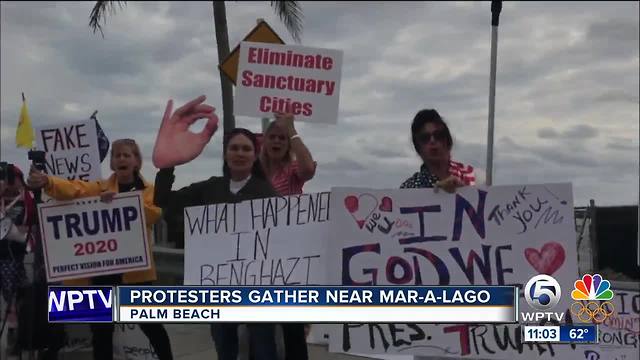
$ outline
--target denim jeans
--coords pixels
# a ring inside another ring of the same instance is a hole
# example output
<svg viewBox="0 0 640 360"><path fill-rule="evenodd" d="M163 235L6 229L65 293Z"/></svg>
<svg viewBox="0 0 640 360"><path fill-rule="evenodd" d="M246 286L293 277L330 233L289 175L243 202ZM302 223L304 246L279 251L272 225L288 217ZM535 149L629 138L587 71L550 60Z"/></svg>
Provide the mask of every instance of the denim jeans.
<svg viewBox="0 0 640 360"><path fill-rule="evenodd" d="M249 343L252 348L254 356L254 360L277 360L277 353L275 339L275 331L274 324L266 323L246 324L249 334ZM217 354L219 360L236 360L239 352L238 346L238 323L219 323L211 325L211 333L214 341Z"/></svg>

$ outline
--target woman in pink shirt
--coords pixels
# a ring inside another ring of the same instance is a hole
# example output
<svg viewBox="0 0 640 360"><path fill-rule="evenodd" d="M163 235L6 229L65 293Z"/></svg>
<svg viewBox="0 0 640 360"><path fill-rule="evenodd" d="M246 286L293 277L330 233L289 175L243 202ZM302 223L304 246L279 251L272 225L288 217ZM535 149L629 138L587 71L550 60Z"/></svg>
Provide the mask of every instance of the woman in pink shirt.
<svg viewBox="0 0 640 360"><path fill-rule="evenodd" d="M275 113L276 120L270 124L265 132L260 159L262 165L267 176L275 190L281 195L285 196L295 194L301 194L304 183L312 179L315 174L316 166L311 154L298 134L295 128L293 115L280 113Z"/></svg>
<svg viewBox="0 0 640 360"><path fill-rule="evenodd" d="M260 157L260 160L267 178L271 183L276 192L284 196L303 193L303 187L306 182L312 179L315 174L316 166L311 154L295 130L293 114L275 113L275 119L265 131ZM285 347L285 360L308 360L308 356L305 333L305 324L295 323L286 323L282 325Z"/></svg>

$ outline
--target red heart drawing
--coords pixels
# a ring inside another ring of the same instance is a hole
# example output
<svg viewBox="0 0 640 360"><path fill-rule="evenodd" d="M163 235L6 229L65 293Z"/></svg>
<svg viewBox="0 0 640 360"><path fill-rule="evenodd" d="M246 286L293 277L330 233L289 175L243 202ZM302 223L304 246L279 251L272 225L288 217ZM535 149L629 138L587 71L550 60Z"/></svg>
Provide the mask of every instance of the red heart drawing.
<svg viewBox="0 0 640 360"><path fill-rule="evenodd" d="M527 260L538 273L542 274L551 275L561 267L565 260L565 252L561 244L554 242L549 242L542 247L541 251L531 248L526 248L524 253Z"/></svg>
<svg viewBox="0 0 640 360"><path fill-rule="evenodd" d="M348 196L344 199L344 203L347 210L351 213L353 213L357 211L359 207L359 201L357 197L352 195L349 196Z"/></svg>
<svg viewBox="0 0 640 360"><path fill-rule="evenodd" d="M390 197L386 196L382 198L380 206L379 205L379 210L385 212L392 212L392 200Z"/></svg>
<svg viewBox="0 0 640 360"><path fill-rule="evenodd" d="M377 198L370 194L366 193L358 196L357 199L353 194L345 198L345 207L350 213L356 222L360 229L362 229L366 223L368 219L373 213L378 206L378 202Z"/></svg>

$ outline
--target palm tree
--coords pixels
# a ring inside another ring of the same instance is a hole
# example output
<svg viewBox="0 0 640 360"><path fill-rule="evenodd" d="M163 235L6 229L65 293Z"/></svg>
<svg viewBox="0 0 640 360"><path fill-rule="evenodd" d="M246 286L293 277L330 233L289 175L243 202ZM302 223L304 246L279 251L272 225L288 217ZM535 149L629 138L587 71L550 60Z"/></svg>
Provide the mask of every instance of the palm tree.
<svg viewBox="0 0 640 360"><path fill-rule="evenodd" d="M302 11L298 1L270 1L271 6L285 26L288 31L296 42L300 42L302 30ZM215 31L219 63L226 59L230 52L229 47L228 32L225 1L212 1ZM126 3L126 1L96 1L89 18L89 25L95 34L98 30L104 38L101 22L106 23L106 16L108 11L112 15L118 7L120 10ZM232 82L220 72L222 97L223 119L223 127L225 134L235 127L235 121L233 113L233 99Z"/></svg>

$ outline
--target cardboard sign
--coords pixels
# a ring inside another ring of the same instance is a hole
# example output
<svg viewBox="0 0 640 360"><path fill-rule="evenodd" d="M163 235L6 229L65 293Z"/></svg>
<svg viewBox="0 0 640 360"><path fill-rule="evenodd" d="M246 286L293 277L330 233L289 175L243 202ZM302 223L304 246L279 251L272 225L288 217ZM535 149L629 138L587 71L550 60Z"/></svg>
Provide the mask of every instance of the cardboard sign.
<svg viewBox="0 0 640 360"><path fill-rule="evenodd" d="M185 230L185 256L184 285L235 286L254 285L258 286L273 285L326 285L326 267L325 256L328 227L330 198L330 192L325 192L252 200L234 204L219 204L186 208L184 220Z"/></svg>
<svg viewBox="0 0 640 360"><path fill-rule="evenodd" d="M92 118L88 120L45 126L36 128L37 148L46 152L46 173L71 180L76 179L88 181L93 181L101 179L101 169L96 124Z"/></svg>
<svg viewBox="0 0 640 360"><path fill-rule="evenodd" d="M85 198L71 202L55 202L39 204L38 210L43 241L46 272L48 281L52 281L122 273L149 269L151 265L150 254L147 245L147 232L141 192L130 192L116 195L111 203L107 204L100 201L98 197Z"/></svg>
<svg viewBox="0 0 640 360"><path fill-rule="evenodd" d="M235 102L235 115L258 117L270 117L275 112L290 112L299 120L320 123L337 124L339 103L340 83L343 53L337 50L288 45L242 42L240 46L240 57Z"/></svg>
<svg viewBox="0 0 640 360"><path fill-rule="evenodd" d="M532 277L541 273L551 274L559 283L564 293L554 311L567 313L571 302L569 294L578 275L571 184L548 184L543 185L499 186L486 188L466 187L451 195L442 191L436 193L431 189L374 190L355 188L333 188L328 258L330 274L329 283L358 286L363 285L523 285ZM447 324L435 325L408 323L404 324L348 324L334 325L330 337L330 351L366 354L392 354L484 359L576 359L579 352L568 345L522 344L520 325L500 324ZM522 297L519 306L520 311L532 311Z"/></svg>

